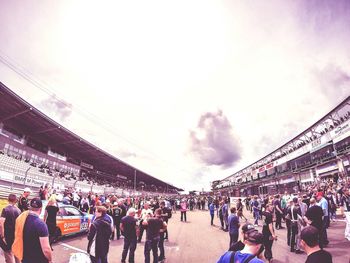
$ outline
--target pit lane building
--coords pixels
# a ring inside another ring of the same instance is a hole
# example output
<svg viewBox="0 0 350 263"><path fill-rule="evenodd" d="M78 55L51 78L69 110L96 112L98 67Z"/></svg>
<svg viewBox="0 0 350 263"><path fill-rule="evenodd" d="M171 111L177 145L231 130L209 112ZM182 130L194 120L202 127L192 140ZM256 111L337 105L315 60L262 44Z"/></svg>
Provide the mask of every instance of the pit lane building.
<svg viewBox="0 0 350 263"><path fill-rule="evenodd" d="M299 134L294 138L272 152L248 166L223 179L212 182L212 190L217 193L227 194L233 196L242 196L249 195L283 193L286 191L295 192L304 190L308 185L316 182L320 183L324 180L332 180L336 181L341 180L350 175L350 95L331 111L307 129Z"/></svg>

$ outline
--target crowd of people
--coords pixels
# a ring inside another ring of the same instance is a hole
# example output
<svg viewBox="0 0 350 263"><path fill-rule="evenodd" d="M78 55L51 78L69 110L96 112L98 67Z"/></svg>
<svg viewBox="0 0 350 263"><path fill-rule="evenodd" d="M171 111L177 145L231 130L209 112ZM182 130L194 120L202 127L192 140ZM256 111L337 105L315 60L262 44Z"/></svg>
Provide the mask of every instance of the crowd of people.
<svg viewBox="0 0 350 263"><path fill-rule="evenodd" d="M229 240L228 251L219 259L218 263L233 262L258 263L273 260L273 243L278 239L276 230L286 229L287 235L287 243L292 253L307 254L307 262L327 263L332 262L332 256L325 249L329 243L327 230L336 218L347 217L347 226L345 230L345 238L350 239L350 195L349 184L344 181L337 183L330 181L308 186L307 192L291 194L287 193L280 195L249 196L245 198L236 198L233 206L228 197L222 196L132 196L124 197L113 195L100 195L92 193L83 193L74 189L68 189L61 193L57 193L47 185L41 188L38 195L29 201L31 193L30 188L25 188L22 195L18 197L13 193L8 196L8 205L2 211L0 221L0 247L3 249L6 263L31 263L52 262L52 245L56 240L56 217L59 210L58 200L67 205L73 205L93 217L89 227L87 252L93 262L107 262L110 242L123 238L124 245L120 257L120 262L135 262L135 252L137 248L137 244L144 241L144 262L150 262L153 256L153 262L160 262L165 259L164 242L169 239L168 228L169 221L173 213L181 212L180 221L187 222L187 212L193 210L208 210L210 215L210 225L214 224L215 215L219 218L221 229L229 234ZM248 223L249 212L254 222ZM46 204L44 214L42 211L44 202ZM258 232L258 226L262 226L262 231Z"/></svg>
<svg viewBox="0 0 350 263"><path fill-rule="evenodd" d="M0 246L4 252L6 263L20 262L25 263L43 263L52 262L52 245L56 240L56 217L59 210L57 201L61 201L65 204L72 205L93 216L89 227L87 252L93 263L106 263L109 249L110 242L115 239L119 240L123 236L124 244L120 262L126 262L128 255L128 262L135 262L135 252L138 243L142 242L145 231L144 262L150 262L152 251L153 262L160 262L165 259L164 241L169 239L167 228L170 218L178 209L181 213L181 221L186 221L189 204L189 199L170 196L153 196L119 197L115 195L97 195L93 193L85 194L70 188L59 194L50 189L49 185L45 185L40 190L38 196L29 200L31 192L30 188L25 188L22 195L18 198L14 193L8 196L8 206L3 209L0 222L0 231L1 235ZM46 204L43 218L38 217L42 214L43 203Z"/></svg>
<svg viewBox="0 0 350 263"><path fill-rule="evenodd" d="M215 199L210 206L211 225L213 223L214 211L217 207L217 211L221 224L221 229L228 232L230 241L228 251L219 259L218 263L233 262L250 262L255 263L262 262L264 258L270 262L273 260L272 248L274 241L278 238L275 230L286 229L287 233L287 243L292 253L301 254L307 253L307 263L315 262L320 263L327 263L332 262L332 255L323 249L330 243L327 234L327 230L336 218L346 218L345 238L350 241L350 191L348 182L344 181L334 182L331 180L311 185L307 188L307 192L303 193L290 194L286 192L284 195L247 196L244 200L238 199L236 205L229 209L229 202L228 198L223 197L218 207ZM248 212L252 215L254 223L241 225L242 219L246 223L248 219L243 216L242 212L244 205ZM263 225L261 234L257 229L258 225Z"/></svg>

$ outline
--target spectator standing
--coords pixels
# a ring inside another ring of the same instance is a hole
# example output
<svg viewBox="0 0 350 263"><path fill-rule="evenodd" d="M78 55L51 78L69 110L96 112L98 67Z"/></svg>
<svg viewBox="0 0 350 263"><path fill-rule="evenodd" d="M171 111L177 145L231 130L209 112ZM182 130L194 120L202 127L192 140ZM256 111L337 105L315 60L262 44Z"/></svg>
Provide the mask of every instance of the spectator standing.
<svg viewBox="0 0 350 263"><path fill-rule="evenodd" d="M275 228L278 229L282 229L282 219L283 213L280 200L280 196L276 194L274 202L274 207L276 218Z"/></svg>
<svg viewBox="0 0 350 263"><path fill-rule="evenodd" d="M258 222L260 215L259 203L257 199L257 196L254 196L254 198L252 202L253 214L255 220L254 222L254 226L258 226Z"/></svg>
<svg viewBox="0 0 350 263"><path fill-rule="evenodd" d="M213 225L214 216L215 212L215 205L214 201L209 205L209 209L211 220L211 225Z"/></svg>
<svg viewBox="0 0 350 263"><path fill-rule="evenodd" d="M308 224L318 229L320 234L319 237L321 238L322 225L322 221L323 213L322 208L316 205L316 200L313 198L311 198L310 201L310 206L305 215L304 219L307 223ZM320 240L319 244L321 248L323 247L322 242L322 240Z"/></svg>
<svg viewBox="0 0 350 263"><path fill-rule="evenodd" d="M223 210L224 202L222 201L221 200L219 206L218 210L218 214L220 221L221 225L221 229L224 230L224 221Z"/></svg>
<svg viewBox="0 0 350 263"><path fill-rule="evenodd" d="M160 208L162 212L162 218L164 222L168 225L168 221L170 217L171 209L168 209L165 205L165 201L161 201L163 202L160 202ZM162 232L160 236L161 240L163 239L163 243L165 238L166 239L168 240L168 231L166 228L165 232Z"/></svg>
<svg viewBox="0 0 350 263"><path fill-rule="evenodd" d="M296 242L296 238L298 234L298 218L301 217L301 213L300 208L298 205L298 198L296 197L294 197L292 206L288 209L287 215L291 222L290 227L291 227L290 246L290 251L292 252L296 252L295 248ZM301 250L297 249L297 253L300 253L300 251Z"/></svg>
<svg viewBox="0 0 350 263"><path fill-rule="evenodd" d="M332 263L332 257L330 253L320 248L319 243L320 238L319 237L319 230L316 228L312 226L308 226L303 229L301 233L301 245L304 249L308 256L306 261L304 262L307 263Z"/></svg>
<svg viewBox="0 0 350 263"><path fill-rule="evenodd" d="M114 226L116 230L117 240L119 240L121 235L121 231L120 225L122 217L122 210L117 202L114 202L113 207L113 218ZM116 231L113 231L113 233L111 237L111 240L115 239L114 238L114 232ZM135 210L134 213L135 215Z"/></svg>
<svg viewBox="0 0 350 263"><path fill-rule="evenodd" d="M138 238L138 242L140 243L142 239L143 233L145 229L145 225L144 227L143 222L144 221L149 217L151 217L153 216L153 212L151 208L150 210L149 204L150 205L147 201L144 205L144 207L141 212L140 230L139 236Z"/></svg>
<svg viewBox="0 0 350 263"><path fill-rule="evenodd" d="M137 221L135 217L136 212L134 208L130 208L127 213L127 216L126 216L121 219L120 228L123 233L124 237L124 245L123 249L121 262L124 263L126 262L126 258L129 251L129 263L133 263L135 260L134 261L134 256L137 245Z"/></svg>
<svg viewBox="0 0 350 263"><path fill-rule="evenodd" d="M329 217L328 204L327 200L323 197L323 193L322 192L318 192L316 196L317 202L318 200L318 204L322 209L323 213L322 226L322 230L320 235L321 237L322 246L326 246L329 243L327 235L327 230L329 222Z"/></svg>
<svg viewBox="0 0 350 263"><path fill-rule="evenodd" d="M224 204L222 208L222 212L225 225L224 231L226 231L227 233L228 229L228 208L229 210L228 204L228 200L226 200L225 199Z"/></svg>
<svg viewBox="0 0 350 263"><path fill-rule="evenodd" d="M15 237L15 225L16 219L19 215L21 212L15 205L17 200L16 195L12 194L11 193L8 197L8 202L9 204L2 210L1 217L4 221L4 222L5 223L1 224L2 229L0 231L1 236L0 243L0 247L3 249L6 263L21 263L19 262L21 261L14 257L13 253L12 252L12 245L14 241Z"/></svg>
<svg viewBox="0 0 350 263"><path fill-rule="evenodd" d="M56 200L53 196L49 200L47 205L45 209L44 220L45 221L48 228L49 236L49 241L51 249L53 250L52 248L52 244L54 241L56 234L57 223L56 220L57 214L59 210Z"/></svg>
<svg viewBox="0 0 350 263"><path fill-rule="evenodd" d="M147 226L146 239L145 247L144 249L145 263L150 263L150 253L152 249L153 257L153 261L154 263L158 263L159 260L158 255L158 245L160 238L160 232L165 230L167 225L166 224L161 218L161 209L157 209L155 212L155 217L152 217L145 220L141 223L145 226Z"/></svg>
<svg viewBox="0 0 350 263"><path fill-rule="evenodd" d="M26 187L24 190L24 191L20 198L19 197L18 207L22 213L23 212L29 210L28 196L29 196L31 192L30 188Z"/></svg>
<svg viewBox="0 0 350 263"><path fill-rule="evenodd" d="M81 199L80 204L81 211L87 213L89 210L89 201L87 197L85 196Z"/></svg>
<svg viewBox="0 0 350 263"><path fill-rule="evenodd" d="M272 253L272 249L273 241L278 239L277 238L276 234L275 236L275 231L273 225L273 218L272 213L273 207L271 204L267 204L265 209L267 210L262 214L265 218L262 231L264 243L265 251L264 255L266 259L267 259L270 263L273 257Z"/></svg>
<svg viewBox="0 0 350 263"><path fill-rule="evenodd" d="M30 203L30 211L23 215L26 216L25 220L19 220L20 218L22 219L21 214L16 220L16 234L18 233L21 235L16 235L14 244L23 242L23 248L22 263L52 263L52 252L49 241L49 235L47 226L44 221L39 218L42 210L42 201L38 198L33 198ZM22 228L23 232L19 230ZM19 253L14 253L17 255Z"/></svg>
<svg viewBox="0 0 350 263"><path fill-rule="evenodd" d="M187 202L184 198L180 204L181 220L182 221L186 222L187 220L186 214L187 212Z"/></svg>
<svg viewBox="0 0 350 263"><path fill-rule="evenodd" d="M112 222L106 218L108 218L106 215L107 209L102 206L97 206L95 213L95 219L91 225L89 230L88 237L88 247L87 251L90 255L92 263L108 263L107 259L109 250L109 243L110 237L112 233Z"/></svg>
<svg viewBox="0 0 350 263"><path fill-rule="evenodd" d="M350 242L350 191L349 189L345 189L344 192L343 196L341 197L340 204L344 209L344 213L346 221L345 236L345 238L349 240Z"/></svg>
<svg viewBox="0 0 350 263"><path fill-rule="evenodd" d="M228 218L228 225L230 239L229 246L229 250L231 246L238 241L239 227L239 219L237 215L236 214L236 208L234 207L233 206L230 210L231 213L229 217Z"/></svg>
<svg viewBox="0 0 350 263"><path fill-rule="evenodd" d="M237 216L242 219L243 217L247 223L247 218L244 216L243 211L243 205L241 199L239 198L237 203L236 206L237 212Z"/></svg>

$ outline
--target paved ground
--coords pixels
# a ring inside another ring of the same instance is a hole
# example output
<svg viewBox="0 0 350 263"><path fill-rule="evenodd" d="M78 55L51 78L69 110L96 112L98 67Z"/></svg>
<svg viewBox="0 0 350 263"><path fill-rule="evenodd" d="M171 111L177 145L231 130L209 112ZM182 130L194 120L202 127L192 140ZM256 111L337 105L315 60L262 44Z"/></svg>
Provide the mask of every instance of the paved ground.
<svg viewBox="0 0 350 263"><path fill-rule="evenodd" d="M188 222L184 223L180 222L179 217L180 213L174 213L169 225L169 242L165 242L166 258L166 263L173 263L177 262L186 263L207 263L216 262L220 256L227 249L229 240L228 233L222 231L216 226L210 226L209 219L209 215L207 211L188 212ZM344 239L344 231L345 223L340 221L332 224L328 232L329 234L330 244L327 250L333 254L333 263L348 263L350 258L350 242ZM54 245L54 263L67 263L71 254L81 250L85 251L87 244L86 234L63 239L59 243ZM278 240L273 246L273 254L275 259L275 263L285 262L286 263L304 263L306 259L306 255L299 255L289 252L289 248L286 243L286 229L281 230L277 230ZM112 241L110 246L109 263L113 263L120 262L123 240ZM144 248L144 242L138 244L135 258L136 262L144 262L143 250ZM219 220L215 218L215 224L219 225ZM1 256L0 263L5 262Z"/></svg>

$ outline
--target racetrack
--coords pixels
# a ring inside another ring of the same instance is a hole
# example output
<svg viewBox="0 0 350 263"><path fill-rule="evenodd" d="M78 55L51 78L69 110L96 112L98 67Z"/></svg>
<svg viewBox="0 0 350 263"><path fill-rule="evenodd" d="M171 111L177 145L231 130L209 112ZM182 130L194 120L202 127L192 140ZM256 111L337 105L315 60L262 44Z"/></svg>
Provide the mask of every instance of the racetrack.
<svg viewBox="0 0 350 263"><path fill-rule="evenodd" d="M180 213L173 214L169 224L169 242L165 242L166 263L207 263L216 262L228 247L229 239L228 233L224 232L217 226L220 222L216 217L214 222L216 226L210 226L209 211L196 211L194 212L188 212L187 223L180 222ZM344 230L345 224L342 220L331 224L331 227L328 232L329 234L330 244L327 250L333 254L333 263L342 263L349 262L349 252L350 242L344 239ZM87 241L85 233L71 237L64 238L54 245L54 263L67 263L71 254L77 252L86 251ZM306 254L299 255L289 252L289 248L286 243L286 229L276 230L278 237L278 241L274 243L273 247L274 263L304 263L306 259ZM123 239L112 241L110 245L109 263L120 262L123 243ZM144 262L144 258L143 251L145 234L142 243L138 243L135 255L135 262ZM5 263L2 256L0 263Z"/></svg>

